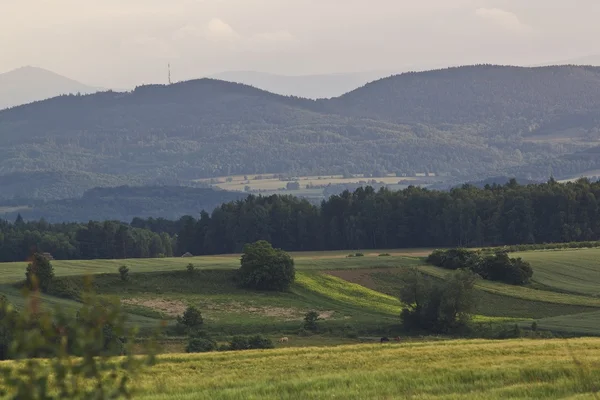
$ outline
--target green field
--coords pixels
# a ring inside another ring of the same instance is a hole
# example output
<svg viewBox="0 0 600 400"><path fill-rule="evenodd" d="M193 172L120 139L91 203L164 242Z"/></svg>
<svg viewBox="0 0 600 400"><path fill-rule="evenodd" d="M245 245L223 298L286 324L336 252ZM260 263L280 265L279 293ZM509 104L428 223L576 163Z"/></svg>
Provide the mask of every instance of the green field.
<svg viewBox="0 0 600 400"><path fill-rule="evenodd" d="M165 355L137 381L139 391L136 398L152 400L223 399L407 399L453 399L466 398L475 399L576 398L581 399L594 398L600 379L600 339L587 339L555 340L520 340L500 341L466 340L378 345L357 345L320 348L301 348L194 355Z"/></svg>
<svg viewBox="0 0 600 400"><path fill-rule="evenodd" d="M233 399L418 398L423 399L486 398L591 398L600 377L600 339L511 340L507 341L457 340L441 337L404 336L401 332L399 314L402 306L397 295L403 268L414 267L436 279L444 279L448 271L426 265L423 258L430 250L364 251L365 257L347 257L348 252L295 253L296 281L287 293L249 291L235 286L235 271L239 265L239 255L202 257L128 260L54 261L53 265L59 282L76 291L82 289L85 275L93 275L94 288L101 296L120 300L132 323L143 328L156 327L162 319L172 324L188 305L198 306L205 320L205 329L222 344L237 334L261 333L276 341L276 350L184 355L185 337L172 336L162 342L166 355L138 381L141 399ZM600 284L599 263L600 249L524 252L517 255L531 262L534 269L534 282L522 287L486 281L476 283L477 308L474 322L530 326L534 319L540 329L568 336L600 336L600 301L594 289ZM25 263L0 263L0 292L18 307L24 304L16 284L24 278ZM298 335L304 314L311 310L319 311L321 333L309 336ZM44 302L75 312L81 306L75 298L61 298L43 295ZM382 335L398 335L403 335L401 344L370 344ZM116 268L126 264L131 270L131 282L121 282ZM281 344L275 340L284 335L290 338L289 343ZM192 275L185 270L190 262L197 268ZM379 253L391 253L386 258Z"/></svg>
<svg viewBox="0 0 600 400"><path fill-rule="evenodd" d="M275 337L280 334L294 335L301 326L304 314L312 309L321 312L321 325L330 335L343 339L350 331L360 335L396 334L398 328L401 305L397 298L401 270L406 267L417 267L429 275L443 279L448 271L424 264L423 257L431 251L427 249L401 250L363 251L365 257L347 257L348 251L293 253L297 268L297 280L288 293L261 293L238 288L234 281L235 270L239 265L239 255L152 259L72 261L53 261L56 275L71 288L82 289L84 275L94 275L95 289L100 295L119 299L135 324L145 327L156 326L161 318L172 322L189 304L198 307L205 317L207 330L222 338L236 334L260 332ZM531 262L534 268L534 283L524 287L480 280L475 287L478 303L476 321L520 321L526 326L536 319L540 328L568 334L600 335L600 298L595 296L595 288L600 286L600 268L596 261L600 256L600 249L525 252L518 255ZM6 263L0 265L0 291L19 307L23 301L14 283L23 280L26 263ZM74 311L80 306L74 298L44 296L44 302ZM116 271L122 264L130 268L132 278L130 283L121 282ZM186 266L192 262L197 269L193 276L187 275ZM381 253L393 254L388 257L379 257Z"/></svg>

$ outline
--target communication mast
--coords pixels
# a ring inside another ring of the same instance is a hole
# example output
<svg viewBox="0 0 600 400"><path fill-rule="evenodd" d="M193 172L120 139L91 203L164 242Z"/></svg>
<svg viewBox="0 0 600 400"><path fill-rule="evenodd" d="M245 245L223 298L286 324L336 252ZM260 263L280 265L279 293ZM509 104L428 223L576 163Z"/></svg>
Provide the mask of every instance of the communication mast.
<svg viewBox="0 0 600 400"><path fill-rule="evenodd" d="M171 71L170 62L168 65L168 84L170 85L172 84L171 77Z"/></svg>

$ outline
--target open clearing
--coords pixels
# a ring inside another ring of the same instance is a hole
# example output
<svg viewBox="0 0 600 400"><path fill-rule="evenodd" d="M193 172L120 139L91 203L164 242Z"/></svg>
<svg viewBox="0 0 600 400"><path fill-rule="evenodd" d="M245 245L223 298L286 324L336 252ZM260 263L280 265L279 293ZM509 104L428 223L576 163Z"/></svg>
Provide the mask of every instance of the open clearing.
<svg viewBox="0 0 600 400"><path fill-rule="evenodd" d="M247 176L248 180L243 176L224 177L198 180L198 182L210 183L214 186L227 191L244 191L246 186L250 186L252 190L258 190L275 191L286 188L286 185L291 181L285 181L278 178L273 178L273 175L263 175L261 179L255 179L257 176ZM408 183L417 179L423 179L423 177L418 178L412 177L399 177L392 175L381 177L371 178L359 176L351 178L345 178L341 175L329 175L327 176L310 176L298 177L297 181L300 185L300 190L305 189L307 185L316 186L342 184L351 184L366 183L371 181L382 182L389 185L394 185L401 181Z"/></svg>
<svg viewBox="0 0 600 400"><path fill-rule="evenodd" d="M466 397L475 399L540 398L593 398L600 379L600 339L577 339L567 340L521 340L499 341L467 340L380 345L357 345L320 348L300 348L193 355L172 355L160 356L158 364L141 376L138 382L139 393L137 398L152 400L175 399L329 399L333 398L352 399L457 399Z"/></svg>

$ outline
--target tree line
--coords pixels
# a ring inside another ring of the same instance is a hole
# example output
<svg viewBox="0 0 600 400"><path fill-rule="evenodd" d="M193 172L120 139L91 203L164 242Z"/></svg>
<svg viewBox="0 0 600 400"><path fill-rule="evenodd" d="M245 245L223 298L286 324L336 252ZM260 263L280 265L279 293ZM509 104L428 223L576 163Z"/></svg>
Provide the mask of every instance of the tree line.
<svg viewBox="0 0 600 400"><path fill-rule="evenodd" d="M305 200L289 196L249 197L245 199L224 204L210 214L203 212L198 219L186 216L179 221L178 248L198 255L240 252L245 244L265 239L276 247L291 251L436 247L469 247L590 241L600 239L600 183L590 183L586 178L573 183L561 184L552 179L545 184L518 185L514 179L503 185L487 185L482 188L467 185L447 191L438 191L415 187L393 192L385 188L375 191L371 186L333 196L316 207Z"/></svg>
<svg viewBox="0 0 600 400"><path fill-rule="evenodd" d="M35 251L51 253L56 259L140 258L179 255L189 252L194 255L224 254L241 252L245 244L263 240L269 241L275 247L290 251L342 250L432 247L483 247L600 240L600 182L592 183L585 179L563 184L551 180L543 184L518 185L514 179L504 185L487 185L483 188L467 185L447 191L438 191L415 187L394 191L383 188L377 191L370 187L360 188L353 192L346 191L315 205L304 199L286 195L254 196L222 204L210 213L202 211L198 218L186 216L178 220L135 218L130 224L108 221L83 224L50 224L44 221L26 222L19 218L14 222L0 221L0 261L23 261Z"/></svg>

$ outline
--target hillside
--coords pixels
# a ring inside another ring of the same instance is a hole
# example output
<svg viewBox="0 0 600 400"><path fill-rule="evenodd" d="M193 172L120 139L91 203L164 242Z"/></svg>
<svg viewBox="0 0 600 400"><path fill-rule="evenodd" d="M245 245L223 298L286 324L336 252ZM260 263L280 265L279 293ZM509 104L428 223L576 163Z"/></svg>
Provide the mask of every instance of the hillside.
<svg viewBox="0 0 600 400"><path fill-rule="evenodd" d="M44 69L33 67L24 67L0 74L0 110L3 109L42 100L65 94L73 94L80 93L84 94L97 92L101 89L86 85Z"/></svg>
<svg viewBox="0 0 600 400"><path fill-rule="evenodd" d="M130 222L136 217L141 218L160 217L175 220L185 215L199 215L202 210L211 211L222 204L242 198L247 195L239 192L229 192L207 188L200 188L169 186L155 186L133 187L124 186L112 188L96 188L87 191L80 197L44 202L35 202L27 208L17 208L6 213L2 217L13 221L19 213L25 220L36 220L42 218L51 223L67 221L72 222L81 222L111 220ZM27 200L23 202L28 205Z"/></svg>
<svg viewBox="0 0 600 400"><path fill-rule="evenodd" d="M165 85L142 86L129 93L106 92L83 96L64 96L0 112L0 175L23 173L23 181L28 182L27 174L43 172L89 174L88 187L105 186L110 176L124 184L153 184L157 182L186 181L216 176L273 173L308 174L362 173L378 170L403 173L430 171L464 180L481 179L519 167L519 173L532 179L547 178L548 172L534 165L598 145L600 120L600 68L571 66L538 68L474 66L399 75L374 82L338 98L316 101L278 95L244 85L208 79ZM72 197L71 192L51 194L48 199ZM569 171L579 168L577 162L567 161ZM16 193L8 189L2 197L14 197Z"/></svg>

